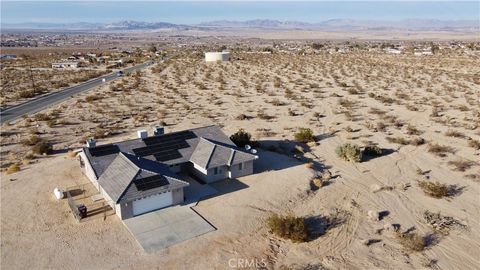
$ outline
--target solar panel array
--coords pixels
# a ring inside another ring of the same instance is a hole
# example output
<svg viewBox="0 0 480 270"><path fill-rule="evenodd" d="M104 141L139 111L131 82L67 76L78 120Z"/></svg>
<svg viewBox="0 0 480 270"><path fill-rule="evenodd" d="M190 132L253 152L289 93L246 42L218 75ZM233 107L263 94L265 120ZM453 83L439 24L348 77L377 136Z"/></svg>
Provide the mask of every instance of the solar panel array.
<svg viewBox="0 0 480 270"><path fill-rule="evenodd" d="M188 139L196 138L196 135L191 131L183 131L180 132L158 136L148 137L142 140L148 146L139 148L132 149L135 155L142 157L153 155L157 161L165 161L180 158L182 157L178 150L184 148L188 148L189 144L185 141Z"/></svg>
<svg viewBox="0 0 480 270"><path fill-rule="evenodd" d="M112 154L120 152L120 151L117 145L110 144L108 145L103 145L91 148L89 148L90 154L97 157L99 156L103 156Z"/></svg>
<svg viewBox="0 0 480 270"><path fill-rule="evenodd" d="M161 175L153 175L155 176L151 176L134 180L134 183L138 191L143 191L159 187L164 186L169 184L168 180L163 176Z"/></svg>

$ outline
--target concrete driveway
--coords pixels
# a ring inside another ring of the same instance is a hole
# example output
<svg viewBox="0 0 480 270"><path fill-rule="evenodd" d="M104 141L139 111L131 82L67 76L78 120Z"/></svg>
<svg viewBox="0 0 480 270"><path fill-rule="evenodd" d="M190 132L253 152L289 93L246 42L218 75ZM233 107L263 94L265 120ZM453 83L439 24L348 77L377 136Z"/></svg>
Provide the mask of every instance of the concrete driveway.
<svg viewBox="0 0 480 270"><path fill-rule="evenodd" d="M188 206L173 206L128 219L123 221L126 226L146 252L150 253L161 250L173 245L201 235L216 230L216 229Z"/></svg>

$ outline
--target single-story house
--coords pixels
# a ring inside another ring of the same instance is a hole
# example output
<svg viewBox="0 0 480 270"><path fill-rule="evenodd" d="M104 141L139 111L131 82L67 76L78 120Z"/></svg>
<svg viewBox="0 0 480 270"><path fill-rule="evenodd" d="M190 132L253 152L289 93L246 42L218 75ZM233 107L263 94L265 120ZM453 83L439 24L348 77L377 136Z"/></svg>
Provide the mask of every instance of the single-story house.
<svg viewBox="0 0 480 270"><path fill-rule="evenodd" d="M137 139L102 145L97 146L94 140L89 140L79 155L80 164L83 172L99 191L121 219L125 219L155 210L184 202L184 188L189 186L188 182L183 180L179 175L188 174L206 184L225 179L230 179L252 174L254 161L258 157L238 147L216 126L208 126L199 128L164 134L162 128L155 128L153 136L148 136L147 131L139 131Z"/></svg>
<svg viewBox="0 0 480 270"><path fill-rule="evenodd" d="M79 67L80 65L80 63L78 62L74 62L68 61L70 62L60 62L52 63L52 68L63 69L63 68L67 69L67 68L71 69L75 69Z"/></svg>

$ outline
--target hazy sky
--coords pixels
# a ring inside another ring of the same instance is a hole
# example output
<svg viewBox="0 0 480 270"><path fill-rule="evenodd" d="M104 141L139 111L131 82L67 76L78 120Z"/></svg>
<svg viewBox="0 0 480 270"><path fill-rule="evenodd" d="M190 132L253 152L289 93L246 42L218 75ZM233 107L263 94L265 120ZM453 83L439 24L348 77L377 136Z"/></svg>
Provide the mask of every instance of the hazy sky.
<svg viewBox="0 0 480 270"><path fill-rule="evenodd" d="M311 22L318 22L331 19L399 20L413 18L448 20L479 20L480 8L480 1L359 1L319 1L301 2L285 1L279 2L265 1L261 2L253 1L235 1L197 2L124 1L5 1L1 0L1 24L10 23L35 22L67 23L72 22L112 22L122 20L135 20L155 22L161 21L165 22L191 24L216 20L236 20L269 19Z"/></svg>

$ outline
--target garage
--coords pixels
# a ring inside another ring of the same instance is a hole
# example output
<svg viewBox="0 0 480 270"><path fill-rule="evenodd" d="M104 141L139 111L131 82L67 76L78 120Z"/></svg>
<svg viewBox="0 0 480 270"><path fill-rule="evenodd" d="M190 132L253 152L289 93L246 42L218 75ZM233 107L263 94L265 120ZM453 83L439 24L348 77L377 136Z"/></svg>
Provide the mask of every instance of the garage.
<svg viewBox="0 0 480 270"><path fill-rule="evenodd" d="M154 195L144 198L133 201L133 216L135 216L155 210L169 206L173 204L173 200L171 191L163 193Z"/></svg>

